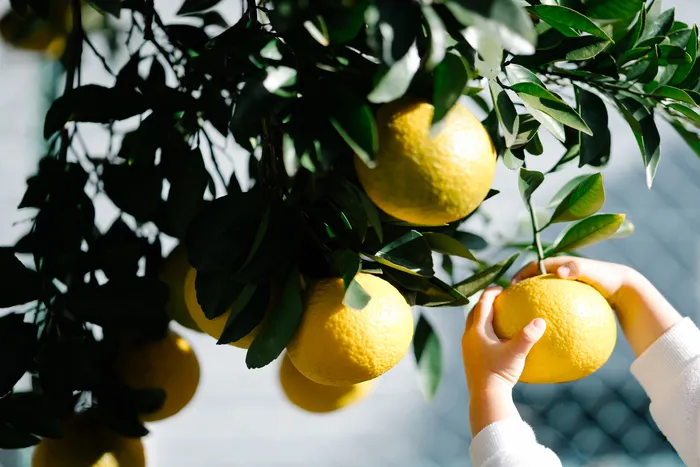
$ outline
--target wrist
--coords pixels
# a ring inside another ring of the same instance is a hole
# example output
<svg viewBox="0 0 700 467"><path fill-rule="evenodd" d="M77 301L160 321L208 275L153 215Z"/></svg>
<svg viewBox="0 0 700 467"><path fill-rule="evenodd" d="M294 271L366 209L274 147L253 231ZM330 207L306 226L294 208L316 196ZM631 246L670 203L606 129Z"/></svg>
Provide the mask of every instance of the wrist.
<svg viewBox="0 0 700 467"><path fill-rule="evenodd" d="M470 396L469 411L471 431L473 437L486 427L499 421L506 420L519 420L521 419L513 400L512 395L512 388L505 385L492 385L494 386L484 387L470 391Z"/></svg>

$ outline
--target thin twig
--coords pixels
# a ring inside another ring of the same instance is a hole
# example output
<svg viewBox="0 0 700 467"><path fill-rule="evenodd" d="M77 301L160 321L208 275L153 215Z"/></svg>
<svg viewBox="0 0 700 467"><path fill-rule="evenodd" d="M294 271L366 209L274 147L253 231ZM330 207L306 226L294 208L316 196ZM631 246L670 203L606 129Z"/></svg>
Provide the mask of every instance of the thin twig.
<svg viewBox="0 0 700 467"><path fill-rule="evenodd" d="M533 231L533 246L537 252L538 262L539 269L541 274L546 274L546 269L544 263L544 254L541 240L540 235L540 231L538 227L538 223L533 203L531 197L528 201L528 208L530 215L531 222Z"/></svg>
<svg viewBox="0 0 700 467"><path fill-rule="evenodd" d="M218 163L214 149L214 144L207 131L201 127L200 132L204 134L205 139L207 140L208 144L213 165L218 176L220 180L223 184L227 192L228 190L228 183L223 174Z"/></svg>
<svg viewBox="0 0 700 467"><path fill-rule="evenodd" d="M72 0L71 4L73 23L73 28L70 33L67 52L67 70L64 91L64 95L69 94L73 89L75 83L76 71L81 63L83 36L84 36L82 24L82 9L81 0ZM68 129L64 127L61 136L61 144L59 152L59 159L63 162L67 161L68 148L70 141Z"/></svg>
<svg viewBox="0 0 700 467"><path fill-rule="evenodd" d="M84 35L84 42L88 45L91 50L98 58L101 62L105 70L112 76L116 76L116 75L107 62L106 57L101 54L96 48L89 38L88 35Z"/></svg>

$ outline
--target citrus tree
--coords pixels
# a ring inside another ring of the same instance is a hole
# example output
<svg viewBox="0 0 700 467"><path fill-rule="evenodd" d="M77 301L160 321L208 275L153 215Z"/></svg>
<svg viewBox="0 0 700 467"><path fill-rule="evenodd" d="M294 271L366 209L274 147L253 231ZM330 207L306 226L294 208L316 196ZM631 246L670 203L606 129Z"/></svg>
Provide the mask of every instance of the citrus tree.
<svg viewBox="0 0 700 467"><path fill-rule="evenodd" d="M178 317L180 323L204 330L215 324L218 344L246 342L246 365L253 370L271 364L292 343L305 314L304 296L310 285L338 278L343 306L361 314L373 301L365 274L384 278L411 306L462 307L485 286L504 281L503 275L524 251L545 259L632 231L623 214L599 212L605 200L601 174L577 176L561 188L548 207L535 208L530 197L547 175L564 167L603 167L612 156L608 112L620 112L636 137L650 188L660 160L659 118L667 121L700 157L700 68L697 27L679 20L658 1L628 0L413 0L278 0L241 2L242 15L229 25L232 1L185 0L173 21L164 22L153 0L14 0L2 37L21 48L45 50L59 59L65 71L64 89L47 112L44 125L47 150L18 207L32 215L26 234L14 245L0 248L0 265L6 277L0 285L0 307L12 311L0 319L0 394L0 447L18 449L61 434L60 419L86 407L95 407L112 430L133 438L147 434L140 412L153 412L167 402L166 392L146 384L134 384L111 364L123 338L160 339L168 333L173 297L200 308L203 316ZM532 242L498 245L496 257L482 257L486 241L463 226L479 205L499 193L490 189L496 162L519 172L520 191L532 225ZM440 343L428 320L420 314L413 333L413 347L422 386L430 399L440 381ZM163 273L163 236L178 238L191 268L194 296ZM543 153L542 134L551 133L561 157L546 173L527 169L529 160ZM121 213L108 229L96 228L94 199L107 196ZM97 11L110 24L110 49L84 27L84 17ZM234 157L247 157L248 179L220 168L229 155L227 139L241 147ZM85 82L81 66L87 60L97 61L113 77L107 85ZM553 243L542 243L540 233L558 223L570 223ZM97 149L85 144L83 134L98 127L105 143ZM32 391L12 392L18 380L28 372L32 378ZM472 272L457 278L452 258L462 258ZM459 101L482 108L481 123ZM435 276L443 267L451 281ZM45 35L27 42L39 30Z"/></svg>

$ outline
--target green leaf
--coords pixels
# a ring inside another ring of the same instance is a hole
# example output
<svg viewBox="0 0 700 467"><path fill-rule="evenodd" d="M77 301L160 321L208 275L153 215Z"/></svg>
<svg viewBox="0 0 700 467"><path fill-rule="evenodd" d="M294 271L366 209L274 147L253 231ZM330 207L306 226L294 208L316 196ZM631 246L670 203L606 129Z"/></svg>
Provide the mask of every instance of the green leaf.
<svg viewBox="0 0 700 467"><path fill-rule="evenodd" d="M519 114L517 126L518 128L518 132L511 148L516 149L526 145L531 140L536 136L541 124L531 115L527 114Z"/></svg>
<svg viewBox="0 0 700 467"><path fill-rule="evenodd" d="M432 400L435 396L441 378L442 370L442 352L439 337L423 314L420 314L414 335L413 341L414 353L423 392L427 400Z"/></svg>
<svg viewBox="0 0 700 467"><path fill-rule="evenodd" d="M283 286L282 291L264 326L249 348L246 357L247 368L261 368L275 360L283 351L296 332L301 320L303 312L300 278L298 269L295 267L289 272Z"/></svg>
<svg viewBox="0 0 700 467"><path fill-rule="evenodd" d="M0 401L0 418L18 430L44 437L59 438L62 434L61 423L55 412L50 400L44 395L32 392L16 392Z"/></svg>
<svg viewBox="0 0 700 467"><path fill-rule="evenodd" d="M374 167L374 158L379 145L377 124L371 109L368 104L361 99L347 91L337 90L331 98L332 105L329 120L335 129L355 153L370 167Z"/></svg>
<svg viewBox="0 0 700 467"><path fill-rule="evenodd" d="M177 15L186 15L203 11L212 8L218 4L222 0L185 0L180 9L178 10Z"/></svg>
<svg viewBox="0 0 700 467"><path fill-rule="evenodd" d="M600 39L592 36L584 36L571 41L566 44L567 47L571 47L571 49L567 51L565 58L570 61L583 61L593 59L606 49L611 43L609 40Z"/></svg>
<svg viewBox="0 0 700 467"><path fill-rule="evenodd" d="M643 160L646 171L646 176L647 186L651 188L658 164L660 156L660 136L654 120L654 114L645 107L635 100L630 98L624 98L617 101L618 108L632 130L643 157Z"/></svg>
<svg viewBox="0 0 700 467"><path fill-rule="evenodd" d="M481 236L474 234L470 232L461 231L457 231L452 234L452 236L465 246L471 250L482 250L488 247L488 243Z"/></svg>
<svg viewBox="0 0 700 467"><path fill-rule="evenodd" d="M551 200L547 207L552 209L559 205L571 192L571 191L585 179L586 179L591 175L585 174L579 175L570 180L559 189L555 194Z"/></svg>
<svg viewBox="0 0 700 467"><path fill-rule="evenodd" d="M345 289L349 288L355 276L360 269L361 263L359 254L349 249L341 249L333 252L330 256L331 261L338 273L343 280Z"/></svg>
<svg viewBox="0 0 700 467"><path fill-rule="evenodd" d="M579 135L579 148L580 152L579 167L584 165L601 166L606 164L610 157L611 151L611 136L608 123L608 115L606 105L598 95L577 86L575 88L577 100L578 110L583 119L592 131L593 135L588 135L582 132Z"/></svg>
<svg viewBox="0 0 700 467"><path fill-rule="evenodd" d="M436 68L434 72L433 103L435 109L433 117L432 124L440 122L454 105L462 94L468 79L468 66L465 60L461 57L453 53L447 53L442 61Z"/></svg>
<svg viewBox="0 0 700 467"><path fill-rule="evenodd" d="M666 85L663 85L656 88L652 94L658 97L668 99L672 99L681 102L689 104L695 106L696 104L694 100L683 90Z"/></svg>
<svg viewBox="0 0 700 467"><path fill-rule="evenodd" d="M599 26L582 14L572 9L566 7L555 5L537 5L529 8L529 10L534 12L538 17L553 27L558 30L572 28L582 32L588 33L596 37L609 41L613 40Z"/></svg>
<svg viewBox="0 0 700 467"><path fill-rule="evenodd" d="M674 8L665 11L651 21L647 21L643 31L636 45L641 46L648 45L644 43L651 40L653 41L655 37L665 37L668 33L673 23L675 12Z"/></svg>
<svg viewBox="0 0 700 467"><path fill-rule="evenodd" d="M675 103L672 103L667 106L668 109L672 109L680 114L684 117L688 119L690 123L700 128L700 116L697 112L690 108L684 105ZM698 107L693 104L696 108Z"/></svg>
<svg viewBox="0 0 700 467"><path fill-rule="evenodd" d="M454 289L464 296L469 297L498 280L513 264L520 254L520 252L518 252L506 259L483 270L460 282L454 285Z"/></svg>
<svg viewBox="0 0 700 467"><path fill-rule="evenodd" d="M424 68L428 71L432 71L437 65L443 61L446 53L446 46L447 32L444 24L440 18L439 14L435 11L434 6L426 5L421 7L421 10L426 23L430 41L428 51L424 59Z"/></svg>
<svg viewBox="0 0 700 467"><path fill-rule="evenodd" d="M343 305L358 311L360 311L364 309L370 301L372 297L368 294L356 280L352 280L346 290L343 301Z"/></svg>
<svg viewBox="0 0 700 467"><path fill-rule="evenodd" d="M624 52L617 61L618 66L621 67L626 64L644 57L651 51L651 47L639 47L630 49Z"/></svg>
<svg viewBox="0 0 700 467"><path fill-rule="evenodd" d="M369 5L365 12L365 21L367 25L367 42L381 61L389 67L404 57L416 40L416 32L421 29L420 9L417 3L405 4L394 2L380 1Z"/></svg>
<svg viewBox="0 0 700 467"><path fill-rule="evenodd" d="M0 393L4 395L10 392L23 375L29 370L38 346L37 338L38 330L34 324L24 322L22 314L8 314L0 318Z"/></svg>
<svg viewBox="0 0 700 467"><path fill-rule="evenodd" d="M411 230L406 234L391 242L376 253L366 255L376 261L387 266L412 274L425 277L430 277L434 274L431 248L426 238L421 234L415 230Z"/></svg>
<svg viewBox="0 0 700 467"><path fill-rule="evenodd" d="M347 186L348 189L354 192L360 204L364 209L368 220L371 226L374 230L380 242L383 241L383 230L379 211L372 201L368 198L364 191L362 190L354 184L343 180L342 184Z"/></svg>
<svg viewBox="0 0 700 467"><path fill-rule="evenodd" d="M44 124L44 137L48 139L52 135L63 128L66 123L70 121L82 122L109 123L113 121L122 120L141 114L148 109L143 95L134 90L123 87L108 88L94 84L90 84L76 88L54 101L47 113Z"/></svg>
<svg viewBox="0 0 700 467"><path fill-rule="evenodd" d="M625 214L597 214L580 221L572 225L561 233L550 249L545 253L548 255L563 252L576 250L588 246L606 239L610 237L616 233L625 219Z"/></svg>
<svg viewBox="0 0 700 467"><path fill-rule="evenodd" d="M641 83L649 83L654 80L658 72L659 63L658 56L658 47L654 46L643 60L629 68L627 72L627 81L637 81Z"/></svg>
<svg viewBox="0 0 700 467"><path fill-rule="evenodd" d="M489 80L489 86L493 103L505 138L506 146L510 148L515 145L519 130L519 124L520 120L514 105L506 92L498 83L495 79Z"/></svg>
<svg viewBox="0 0 700 467"><path fill-rule="evenodd" d="M561 222L565 222L582 219L596 213L597 211L601 209L605 201L605 196L603 184L603 179L601 173L598 173L588 176L575 186L571 192L562 200L556 208L548 224Z"/></svg>
<svg viewBox="0 0 700 467"><path fill-rule="evenodd" d="M0 248L0 268L4 272L6 279L0 282L0 309L7 308L33 301L41 298L41 281L38 274L24 266L21 261L17 259L11 248L3 248ZM6 394L2 391L0 394Z"/></svg>
<svg viewBox="0 0 700 467"><path fill-rule="evenodd" d="M0 422L0 449L21 449L36 445L40 442L40 439L31 434L17 428L3 421L4 422Z"/></svg>
<svg viewBox="0 0 700 467"><path fill-rule="evenodd" d="M565 125L590 135L593 135L591 130L578 113L574 110L566 103L547 89L539 84L531 82L520 82L512 85L512 89L516 92L523 101L531 107L540 111L553 118L557 121Z"/></svg>
<svg viewBox="0 0 700 467"><path fill-rule="evenodd" d="M231 305L230 312L223 330L217 342L217 345L229 344L237 341L248 335L263 319L271 301L272 301L270 284L246 284Z"/></svg>
<svg viewBox="0 0 700 467"><path fill-rule="evenodd" d="M658 45L659 53L659 65L664 66L670 65L687 64L692 63L692 58L681 48L675 45L662 44Z"/></svg>
<svg viewBox="0 0 700 467"><path fill-rule="evenodd" d="M697 26L694 26L686 46L685 50L687 54L691 59L691 63L683 64L677 66L671 78L668 82L669 85L677 86L681 85L693 68L696 62L698 53L698 30Z"/></svg>
<svg viewBox="0 0 700 467"><path fill-rule="evenodd" d="M524 102L526 108L535 119L557 139L562 142L564 142L566 138L564 126L559 122L553 118Z"/></svg>
<svg viewBox="0 0 700 467"><path fill-rule="evenodd" d="M454 16L456 20L464 26L477 26L484 29L496 37L505 49L517 55L528 55L534 53L537 36L533 23L525 9L512 0L486 0L475 2L468 0L446 0L444 3Z"/></svg>
<svg viewBox="0 0 700 467"><path fill-rule="evenodd" d="M684 127L682 123L676 120L671 120L670 122L673 127L689 146L695 153L696 155L700 157L700 136L696 133L692 132Z"/></svg>
<svg viewBox="0 0 700 467"><path fill-rule="evenodd" d="M121 12L122 6L122 0L88 0L87 3L100 13L104 14L106 13L119 18Z"/></svg>
<svg viewBox="0 0 700 467"><path fill-rule="evenodd" d="M427 240L432 250L439 253L457 256L468 259L473 261L477 261L469 249L458 240L445 234L431 232L422 233Z"/></svg>
<svg viewBox="0 0 700 467"><path fill-rule="evenodd" d="M102 178L104 191L118 208L131 215L139 221L144 222L152 219L156 210L162 202L161 198L163 177L157 166L141 164L114 164L106 163L103 167Z"/></svg>
<svg viewBox="0 0 700 467"><path fill-rule="evenodd" d="M585 12L588 17L597 19L618 21L634 17L644 6L644 0L596 0L585 2Z"/></svg>
<svg viewBox="0 0 700 467"><path fill-rule="evenodd" d="M395 62L390 67L386 67L380 71L374 87L367 97L370 102L377 104L393 101L403 96L408 89L413 78L420 66L421 61L416 44L414 42L404 56Z"/></svg>
<svg viewBox="0 0 700 467"><path fill-rule="evenodd" d="M539 187L544 180L544 174L537 171L531 171L524 168L521 168L519 172L518 186L522 198L526 205L528 205L533 192Z"/></svg>

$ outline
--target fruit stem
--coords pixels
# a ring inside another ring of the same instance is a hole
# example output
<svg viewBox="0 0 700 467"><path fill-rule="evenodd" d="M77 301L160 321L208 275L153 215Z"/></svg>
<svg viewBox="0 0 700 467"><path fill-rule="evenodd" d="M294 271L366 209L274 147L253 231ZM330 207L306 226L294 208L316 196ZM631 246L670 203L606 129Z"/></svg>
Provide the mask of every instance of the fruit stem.
<svg viewBox="0 0 700 467"><path fill-rule="evenodd" d="M539 270L542 275L546 274L546 269L544 263L544 254L541 240L540 236L540 232L533 203L531 199L528 199L528 208L530 215L531 222L533 230L533 245L537 253Z"/></svg>

